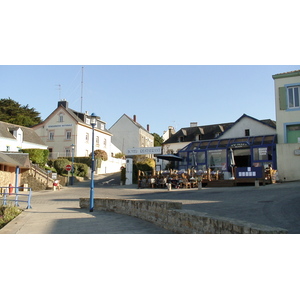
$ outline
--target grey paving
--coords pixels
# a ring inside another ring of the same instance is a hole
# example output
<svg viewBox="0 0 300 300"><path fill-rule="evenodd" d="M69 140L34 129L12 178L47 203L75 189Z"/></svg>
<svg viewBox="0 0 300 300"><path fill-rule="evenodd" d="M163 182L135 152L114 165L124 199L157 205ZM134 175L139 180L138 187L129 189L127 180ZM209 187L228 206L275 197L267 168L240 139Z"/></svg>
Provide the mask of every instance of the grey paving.
<svg viewBox="0 0 300 300"><path fill-rule="evenodd" d="M95 197L102 197L124 199L138 199L164 201L178 201L183 203L183 208L207 213L216 216L222 216L247 221L253 223L287 229L289 233L300 234L300 182L292 182L262 186L258 188L253 186L219 188L185 189L168 191L167 189L137 189L137 185L123 186L115 183L117 179L107 184L107 181L113 178L108 176L97 176L95 183ZM25 211L18 217L2 229L0 233L67 233L140 234L157 234L172 233L151 223L133 217L107 212L95 211L91 213L87 210L79 209L79 197L89 197L89 182L84 182L55 192L49 191L35 192L32 199L32 209Z"/></svg>
<svg viewBox="0 0 300 300"><path fill-rule="evenodd" d="M27 209L20 215L0 230L0 234L170 234L171 232L151 223L134 217L118 214L112 212L96 211L92 212L79 208L79 199L81 196L86 197L89 195L89 189L86 183L76 186L64 188L59 191L50 191L34 192L31 203L32 209ZM18 202L22 208L26 208L28 202Z"/></svg>

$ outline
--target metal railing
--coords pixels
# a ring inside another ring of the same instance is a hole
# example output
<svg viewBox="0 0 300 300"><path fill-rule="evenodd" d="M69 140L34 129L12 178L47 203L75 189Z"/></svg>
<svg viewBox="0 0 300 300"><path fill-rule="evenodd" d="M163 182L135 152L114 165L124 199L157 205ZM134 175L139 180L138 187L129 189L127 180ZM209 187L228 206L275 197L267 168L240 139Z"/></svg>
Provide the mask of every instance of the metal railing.
<svg viewBox="0 0 300 300"><path fill-rule="evenodd" d="M32 189L28 187L16 187L8 186L10 187L5 186L7 187L0 187L1 193L3 197L3 205L7 205L7 201L15 201L15 206L20 206L19 203L20 202L27 202L27 206L26 209L31 209L31 201ZM27 201L21 200L19 200L19 196L27 196ZM9 199L8 196L12 196L15 195L15 199ZM26 188L28 192L29 193L23 193ZM23 191L21 194L19 190L19 189L23 189Z"/></svg>

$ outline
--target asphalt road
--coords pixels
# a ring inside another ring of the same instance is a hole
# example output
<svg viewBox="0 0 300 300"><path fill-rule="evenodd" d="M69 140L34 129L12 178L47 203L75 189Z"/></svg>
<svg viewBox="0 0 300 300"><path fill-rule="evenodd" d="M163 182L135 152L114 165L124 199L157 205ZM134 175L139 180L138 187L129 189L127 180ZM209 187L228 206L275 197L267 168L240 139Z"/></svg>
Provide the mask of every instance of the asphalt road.
<svg viewBox="0 0 300 300"><path fill-rule="evenodd" d="M294 234L300 233L300 181L292 182L280 183L258 187L252 186L226 187L220 188L186 189L178 189L170 191L166 189L137 189L137 185L125 186L120 186L118 176L113 174L102 178L98 178L95 182L95 196L131 199L138 199L168 201L178 201L183 203L183 208L186 209L204 212L212 215L232 218L246 221L254 223L287 229L289 233Z"/></svg>

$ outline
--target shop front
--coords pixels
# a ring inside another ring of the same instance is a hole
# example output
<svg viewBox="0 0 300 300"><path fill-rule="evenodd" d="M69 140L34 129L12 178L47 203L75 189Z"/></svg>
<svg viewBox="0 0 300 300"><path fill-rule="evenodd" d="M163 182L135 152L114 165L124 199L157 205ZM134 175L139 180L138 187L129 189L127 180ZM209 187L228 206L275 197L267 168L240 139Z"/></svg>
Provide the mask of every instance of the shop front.
<svg viewBox="0 0 300 300"><path fill-rule="evenodd" d="M196 141L191 143L177 153L183 159L177 162L177 166L178 170L191 170L195 173L202 176L204 180L212 181L213 180L234 180L239 182L243 182L258 180L264 181L267 176L271 178L277 168L276 161L276 135L259 136L211 140Z"/></svg>

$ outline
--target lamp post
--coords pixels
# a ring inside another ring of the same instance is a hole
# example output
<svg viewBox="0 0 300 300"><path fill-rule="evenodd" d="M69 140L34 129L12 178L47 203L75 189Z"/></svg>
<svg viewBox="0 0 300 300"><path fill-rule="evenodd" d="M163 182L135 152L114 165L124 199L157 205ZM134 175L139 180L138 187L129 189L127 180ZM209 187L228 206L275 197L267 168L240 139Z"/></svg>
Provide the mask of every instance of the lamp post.
<svg viewBox="0 0 300 300"><path fill-rule="evenodd" d="M93 212L94 206L94 174L95 166L94 162L95 158L94 153L94 129L97 121L97 117L93 112L90 117L90 123L92 127L92 156L91 169L91 173L90 192L90 212Z"/></svg>
<svg viewBox="0 0 300 300"><path fill-rule="evenodd" d="M75 184L74 183L74 155L75 145L73 144L71 145L72 153L72 163L71 178L71 185Z"/></svg>

